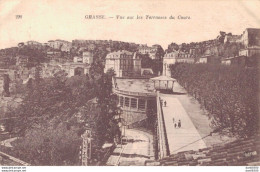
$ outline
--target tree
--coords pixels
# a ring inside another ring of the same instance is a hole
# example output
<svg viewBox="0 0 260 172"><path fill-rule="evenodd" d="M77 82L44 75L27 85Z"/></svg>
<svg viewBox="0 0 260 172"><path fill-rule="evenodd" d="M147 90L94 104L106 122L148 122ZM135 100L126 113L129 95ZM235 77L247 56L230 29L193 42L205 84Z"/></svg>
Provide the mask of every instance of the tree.
<svg viewBox="0 0 260 172"><path fill-rule="evenodd" d="M157 48L156 55L157 59L162 60L163 57L165 53L164 52L163 48L159 45L154 45L158 47Z"/></svg>
<svg viewBox="0 0 260 172"><path fill-rule="evenodd" d="M151 68L152 66L153 61L152 60L149 56L148 54L144 54L144 55L141 54L139 55L141 59L141 67L144 68Z"/></svg>
<svg viewBox="0 0 260 172"><path fill-rule="evenodd" d="M112 142L114 138L114 137L119 133L115 132L120 130L117 130L115 124L117 123L115 120L115 116L119 115L118 112L119 112L119 108L117 107L118 101L117 97L112 91L112 78L114 74L112 70L102 76L99 80L97 86L94 88L96 88L98 104L98 108L100 108L100 114L98 115L97 124L97 131L99 138L98 138L100 147L106 141Z"/></svg>
<svg viewBox="0 0 260 172"><path fill-rule="evenodd" d="M79 157L78 159L79 151L79 147L82 141L80 137L77 133L78 129L77 127L73 127L68 130L65 124L61 124L57 127L47 126L39 126L36 128L29 130L26 133L24 137L19 138L17 142L15 142L14 147L15 151L14 155L34 165L54 165L58 166L63 165L75 165L79 164Z"/></svg>
<svg viewBox="0 0 260 172"><path fill-rule="evenodd" d="M9 89L10 79L8 74L4 74L3 76L4 80L3 89L5 98L6 97L10 97L10 93Z"/></svg>
<svg viewBox="0 0 260 172"><path fill-rule="evenodd" d="M22 55L23 56L28 57L27 67L29 68L34 67L38 64L46 61L47 60L46 56L46 52L45 54L44 49L39 49L34 47L28 46L24 46L20 48L19 49L17 53L18 55Z"/></svg>
<svg viewBox="0 0 260 172"><path fill-rule="evenodd" d="M79 146L82 140L81 135L87 129L86 124L90 127L93 135L93 158L99 159L100 150L105 142L113 142L113 138L121 134L114 116L118 115L117 98L112 92L112 78L114 75L114 71L110 71L103 75L97 82L94 80L85 76L78 76L67 78L61 72L53 77L55 78L41 79L38 86L36 79L30 79L27 84L27 87L22 104L13 114L16 118L12 119L12 128L9 129L18 134L20 138L15 146L14 155L35 165L73 165L78 164ZM96 97L98 101L94 106L90 106L87 102Z"/></svg>
<svg viewBox="0 0 260 172"><path fill-rule="evenodd" d="M167 52L169 53L174 51L178 51L179 49L179 48L178 44L174 43L172 43L169 45L168 46Z"/></svg>
<svg viewBox="0 0 260 172"><path fill-rule="evenodd" d="M259 113L257 92L258 88L257 68L244 68L240 66L228 66L208 64L176 64L171 66L171 72L173 77L177 79L180 84L193 96L199 101L203 108L207 110L211 119L213 128L219 129L221 133L231 135L229 136L244 137L248 137L253 135L259 131Z"/></svg>
<svg viewBox="0 0 260 172"><path fill-rule="evenodd" d="M18 95L19 95L25 91L25 87L24 87L22 79L16 79L15 81L14 79L13 85L11 90L13 90L11 92L17 96Z"/></svg>

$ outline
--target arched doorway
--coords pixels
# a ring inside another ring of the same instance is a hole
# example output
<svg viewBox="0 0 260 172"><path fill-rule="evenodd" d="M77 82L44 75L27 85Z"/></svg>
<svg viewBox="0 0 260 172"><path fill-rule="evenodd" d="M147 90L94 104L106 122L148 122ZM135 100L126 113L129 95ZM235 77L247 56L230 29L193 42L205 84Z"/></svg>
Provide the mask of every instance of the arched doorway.
<svg viewBox="0 0 260 172"><path fill-rule="evenodd" d="M76 75L80 76L84 75L84 69L82 67L78 67L74 69L74 75Z"/></svg>

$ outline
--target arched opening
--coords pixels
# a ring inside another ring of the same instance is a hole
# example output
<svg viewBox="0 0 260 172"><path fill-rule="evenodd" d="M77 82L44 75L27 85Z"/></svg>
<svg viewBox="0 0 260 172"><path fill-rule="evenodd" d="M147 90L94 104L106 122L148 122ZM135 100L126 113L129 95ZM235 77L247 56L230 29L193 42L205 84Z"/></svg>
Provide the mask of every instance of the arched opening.
<svg viewBox="0 0 260 172"><path fill-rule="evenodd" d="M74 69L74 75L76 75L80 76L84 75L84 69L82 67L78 67Z"/></svg>

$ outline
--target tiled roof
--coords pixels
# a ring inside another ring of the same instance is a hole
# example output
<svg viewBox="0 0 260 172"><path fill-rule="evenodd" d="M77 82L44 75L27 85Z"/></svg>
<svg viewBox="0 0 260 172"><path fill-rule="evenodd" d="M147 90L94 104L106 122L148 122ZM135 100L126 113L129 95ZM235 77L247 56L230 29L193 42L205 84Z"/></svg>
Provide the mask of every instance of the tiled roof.
<svg viewBox="0 0 260 172"><path fill-rule="evenodd" d="M161 166L201 166L245 166L251 163L256 162L260 162L260 136L259 134L256 136L251 138L245 139L239 139L233 142L222 145L212 147L199 150L200 151L192 151L194 150L184 152L180 152L176 154L171 155L159 161Z"/></svg>

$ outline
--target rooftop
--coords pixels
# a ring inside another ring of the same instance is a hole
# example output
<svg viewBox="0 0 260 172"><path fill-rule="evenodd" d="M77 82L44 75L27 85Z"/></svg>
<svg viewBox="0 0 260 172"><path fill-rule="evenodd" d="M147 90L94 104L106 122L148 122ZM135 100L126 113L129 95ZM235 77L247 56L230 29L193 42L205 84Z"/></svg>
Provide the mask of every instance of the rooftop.
<svg viewBox="0 0 260 172"><path fill-rule="evenodd" d="M176 79L166 76L160 76L156 77L150 79L153 81L175 81Z"/></svg>
<svg viewBox="0 0 260 172"><path fill-rule="evenodd" d="M235 141L229 143L213 146L208 148L200 149L197 151L192 150L180 152L176 154L172 154L168 157L164 158L160 160L160 165L167 166L196 166L200 165L205 166L239 166L256 165L256 166L260 164L260 157L258 151L260 147L259 142L260 137L258 133L256 136L245 139L239 139Z"/></svg>
<svg viewBox="0 0 260 172"><path fill-rule="evenodd" d="M137 79L115 78L114 83L118 90L133 92L140 93L153 93L154 91L154 83L148 79Z"/></svg>

